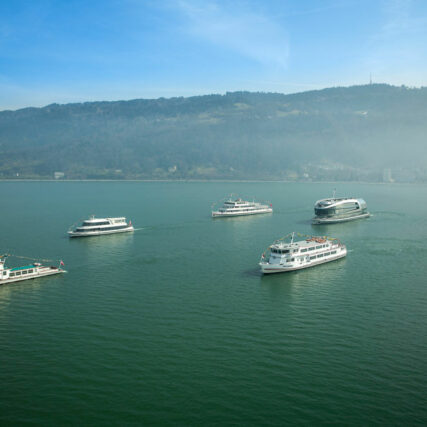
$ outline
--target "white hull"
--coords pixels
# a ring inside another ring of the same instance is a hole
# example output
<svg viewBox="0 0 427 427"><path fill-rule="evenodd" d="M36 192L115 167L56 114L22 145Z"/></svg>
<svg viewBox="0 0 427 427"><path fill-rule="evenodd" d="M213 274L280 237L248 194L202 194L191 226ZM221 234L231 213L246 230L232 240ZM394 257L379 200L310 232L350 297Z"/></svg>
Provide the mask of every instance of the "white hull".
<svg viewBox="0 0 427 427"><path fill-rule="evenodd" d="M359 219L366 218L370 216L370 212L363 214L349 217L339 218L323 218L325 219L320 218L316 218L316 217L312 219L312 224L318 224L316 225L323 224L329 224L346 222Z"/></svg>
<svg viewBox="0 0 427 427"><path fill-rule="evenodd" d="M102 235L119 233L130 232L134 231L134 227L130 226L122 229L108 230L109 229L104 230L90 231L81 232L71 231L68 232L69 237L85 237Z"/></svg>
<svg viewBox="0 0 427 427"><path fill-rule="evenodd" d="M316 260L310 261L304 261L301 263L294 262L294 263L287 265L275 264L271 264L267 262L260 262L259 264L261 268L263 274L270 274L277 273L286 272L304 269L339 259L344 257L347 255L347 251L345 247L344 247L339 254L333 255Z"/></svg>
<svg viewBox="0 0 427 427"><path fill-rule="evenodd" d="M252 211L240 212L222 212L216 211L212 212L212 217L230 217L243 216L259 214L271 213L274 210L271 208L264 208L266 209L261 209Z"/></svg>
<svg viewBox="0 0 427 427"><path fill-rule="evenodd" d="M40 267L37 272L31 273L24 276L15 277L11 278L4 279L0 279L0 285L8 283L17 282L26 280L35 279L41 277L52 275L64 273L66 273L66 271L56 267Z"/></svg>

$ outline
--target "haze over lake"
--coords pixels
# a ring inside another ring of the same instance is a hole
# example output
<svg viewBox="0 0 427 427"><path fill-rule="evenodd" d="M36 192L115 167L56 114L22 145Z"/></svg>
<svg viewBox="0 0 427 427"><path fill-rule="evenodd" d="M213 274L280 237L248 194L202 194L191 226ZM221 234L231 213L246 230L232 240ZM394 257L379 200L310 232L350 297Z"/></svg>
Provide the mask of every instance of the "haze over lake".
<svg viewBox="0 0 427 427"><path fill-rule="evenodd" d="M241 179L306 181L427 182L427 147L425 143L427 106L427 88L396 87L383 84L343 87L293 94L237 92L183 98L139 99L127 101L78 103L0 112L0 179L173 179Z"/></svg>

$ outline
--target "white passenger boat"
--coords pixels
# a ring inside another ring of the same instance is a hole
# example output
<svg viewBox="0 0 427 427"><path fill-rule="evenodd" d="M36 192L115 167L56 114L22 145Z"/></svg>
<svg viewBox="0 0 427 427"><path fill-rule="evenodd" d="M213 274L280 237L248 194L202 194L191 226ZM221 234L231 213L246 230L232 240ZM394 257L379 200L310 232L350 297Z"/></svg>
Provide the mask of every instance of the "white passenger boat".
<svg viewBox="0 0 427 427"><path fill-rule="evenodd" d="M62 273L66 273L66 271L60 267L64 265L61 260L59 267L53 266L45 266L39 263L35 262L29 265L24 266L20 267L9 268L5 268L5 262L8 255L0 255L0 285L8 283L15 282L47 276Z"/></svg>
<svg viewBox="0 0 427 427"><path fill-rule="evenodd" d="M337 239L324 237L312 236L305 236L304 240L294 241L295 232L273 243L262 256L259 264L261 268L262 273L267 274L284 272L302 269L332 261L346 256L347 252L346 246ZM290 243L285 241L290 239Z"/></svg>
<svg viewBox="0 0 427 427"><path fill-rule="evenodd" d="M128 232L135 231L130 220L128 224L125 217L109 218L96 218L92 216L88 219L83 221L81 225L68 232L69 237L79 237L94 236L108 234Z"/></svg>
<svg viewBox="0 0 427 427"><path fill-rule="evenodd" d="M212 211L212 217L230 217L246 215L251 215L258 214L269 213L273 212L272 204L263 204L253 201L245 201L240 198L234 200L230 197L229 199L225 201L222 207L215 211Z"/></svg>
<svg viewBox="0 0 427 427"><path fill-rule="evenodd" d="M348 198L344 197L340 198L335 198L335 191L333 197L319 200L315 204L314 210L315 212L315 216L312 220L312 224L327 224L345 222L368 217L371 215L367 210L367 205L364 199L358 198Z"/></svg>

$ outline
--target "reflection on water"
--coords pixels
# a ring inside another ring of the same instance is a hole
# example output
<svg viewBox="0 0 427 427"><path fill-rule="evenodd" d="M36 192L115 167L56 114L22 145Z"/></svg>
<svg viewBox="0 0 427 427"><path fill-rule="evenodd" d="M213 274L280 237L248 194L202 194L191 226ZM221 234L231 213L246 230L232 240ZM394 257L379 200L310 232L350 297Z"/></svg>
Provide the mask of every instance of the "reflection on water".
<svg viewBox="0 0 427 427"><path fill-rule="evenodd" d="M387 217L405 217L406 215L405 213L393 211L377 211L373 213L372 212L370 218L374 217L378 217L377 216L382 218Z"/></svg>
<svg viewBox="0 0 427 427"><path fill-rule="evenodd" d="M134 239L134 233L119 233L107 235L76 238L70 238L69 245L71 250L77 254L73 262L72 274L76 268L83 269L84 272L88 267L89 271L96 270L100 264L105 265L120 265L117 261L125 259L130 260L132 257L132 251Z"/></svg>
<svg viewBox="0 0 427 427"><path fill-rule="evenodd" d="M305 288L308 292L309 289L314 287L329 288L337 285L341 282L346 271L346 257L340 259L316 266L304 269L281 273L270 274L266 275L261 275L260 281L262 286L268 289L273 295L298 295L303 296Z"/></svg>
<svg viewBox="0 0 427 427"><path fill-rule="evenodd" d="M249 215L236 216L232 217L233 216L226 217L228 216L220 217L215 217L212 219L216 222L225 221L232 223L235 223L250 222L254 220L259 219L263 217L268 217L273 215L274 214L270 212L270 213L261 214Z"/></svg>
<svg viewBox="0 0 427 427"><path fill-rule="evenodd" d="M115 250L122 248L130 244L133 240L134 236L133 232L127 233L108 234L106 235L94 236L74 238L69 238L70 244L76 245L80 245L80 249L88 249L90 253L91 251L108 250L108 251Z"/></svg>
<svg viewBox="0 0 427 427"><path fill-rule="evenodd" d="M362 228L364 229L367 226L363 223L369 220L368 218L341 223L329 224L318 224L320 225L311 224L311 230L314 235L322 236L335 237L344 236L348 234L352 234L356 231Z"/></svg>
<svg viewBox="0 0 427 427"><path fill-rule="evenodd" d="M296 224L305 225L312 225L312 220L310 219L303 219L299 220L295 222Z"/></svg>
<svg viewBox="0 0 427 427"><path fill-rule="evenodd" d="M29 299L33 303L41 298L41 292L44 286L50 284L57 284L59 280L63 279L63 273L58 275L41 277L37 278L20 281L21 282L7 283L0 286L0 312L8 306L12 300L13 297L18 297L21 293L28 301Z"/></svg>

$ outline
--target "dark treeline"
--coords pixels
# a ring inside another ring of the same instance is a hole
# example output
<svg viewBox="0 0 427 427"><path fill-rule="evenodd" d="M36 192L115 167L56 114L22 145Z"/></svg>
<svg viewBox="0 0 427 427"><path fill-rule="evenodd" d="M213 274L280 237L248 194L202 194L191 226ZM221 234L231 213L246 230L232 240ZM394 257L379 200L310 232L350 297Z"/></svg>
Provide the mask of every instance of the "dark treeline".
<svg viewBox="0 0 427 427"><path fill-rule="evenodd" d="M402 176L410 180L427 181L427 88L415 89L376 84L306 92L292 95L240 92L184 98L67 104L0 112L0 178L52 178L55 172L63 172L66 178L198 179L291 179L383 180L385 170L387 178Z"/></svg>

